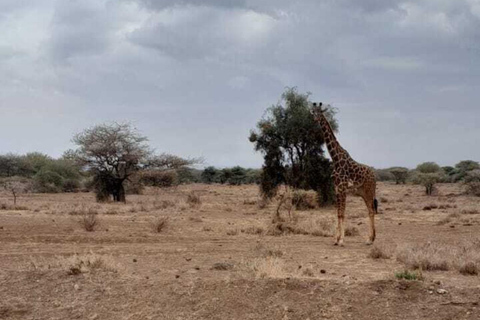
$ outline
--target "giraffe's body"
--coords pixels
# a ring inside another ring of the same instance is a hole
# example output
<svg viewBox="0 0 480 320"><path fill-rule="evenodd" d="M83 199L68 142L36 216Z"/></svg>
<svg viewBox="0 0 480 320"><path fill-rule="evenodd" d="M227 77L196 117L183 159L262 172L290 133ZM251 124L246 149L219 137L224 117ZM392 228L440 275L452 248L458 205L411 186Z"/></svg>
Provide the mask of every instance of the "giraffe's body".
<svg viewBox="0 0 480 320"><path fill-rule="evenodd" d="M376 183L375 173L373 169L365 165L358 163L352 159L347 151L343 149L337 140L331 127L321 107L321 102L318 108L314 107L315 118L320 124L326 145L333 162L333 177L337 202L337 207L338 221L335 242L336 245L343 245L345 230L344 226L347 190L353 190L364 199L369 212L370 230L369 238L366 244L371 244L375 239L375 228L374 221L377 205L377 200L375 199Z"/></svg>

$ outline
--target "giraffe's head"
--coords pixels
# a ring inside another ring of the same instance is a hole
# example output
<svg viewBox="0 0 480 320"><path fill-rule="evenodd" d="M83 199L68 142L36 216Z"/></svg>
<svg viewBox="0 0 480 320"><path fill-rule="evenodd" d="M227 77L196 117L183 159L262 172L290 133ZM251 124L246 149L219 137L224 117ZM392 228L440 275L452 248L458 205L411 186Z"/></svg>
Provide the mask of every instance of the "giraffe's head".
<svg viewBox="0 0 480 320"><path fill-rule="evenodd" d="M323 113L327 110L326 108L322 108L322 102L318 103L313 103L313 105L312 112L315 118L319 117L320 115L325 114Z"/></svg>

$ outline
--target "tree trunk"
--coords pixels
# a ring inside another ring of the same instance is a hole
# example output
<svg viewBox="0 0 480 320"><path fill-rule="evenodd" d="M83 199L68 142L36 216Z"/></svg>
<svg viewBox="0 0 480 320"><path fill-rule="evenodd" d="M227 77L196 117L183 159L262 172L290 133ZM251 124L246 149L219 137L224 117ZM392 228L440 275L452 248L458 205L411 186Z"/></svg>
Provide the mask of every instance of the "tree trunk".
<svg viewBox="0 0 480 320"><path fill-rule="evenodd" d="M114 203L115 202L126 202L126 198L125 191L123 184L123 181L118 181L113 187L112 194Z"/></svg>

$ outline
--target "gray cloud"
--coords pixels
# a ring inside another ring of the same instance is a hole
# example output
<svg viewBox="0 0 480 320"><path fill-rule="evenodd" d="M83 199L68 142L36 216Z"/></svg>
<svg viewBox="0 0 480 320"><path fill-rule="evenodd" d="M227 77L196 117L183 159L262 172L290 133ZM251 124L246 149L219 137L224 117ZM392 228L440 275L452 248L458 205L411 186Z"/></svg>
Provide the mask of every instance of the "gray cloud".
<svg viewBox="0 0 480 320"><path fill-rule="evenodd" d="M0 28L7 31L0 40L0 112L0 134L11 138L0 142L0 152L40 150L57 155L69 147L71 134L95 123L114 120L131 120L150 137L152 145L160 150L187 156L204 156L209 164L221 166L228 165L261 166L261 159L247 140L248 133L267 107L277 102L285 86L298 86L299 90L312 92L312 99L328 102L339 108L340 133L338 138L356 159L375 166L411 165L432 159L446 165L467 158L479 160L480 154L470 141L462 138L479 134L480 113L477 104L480 81L480 5L474 0L452 1L443 0L405 1L355 0L325 1L248 0L242 1L155 1L139 0L65 1L43 0L35 3L28 1L3 1L0 5Z"/></svg>

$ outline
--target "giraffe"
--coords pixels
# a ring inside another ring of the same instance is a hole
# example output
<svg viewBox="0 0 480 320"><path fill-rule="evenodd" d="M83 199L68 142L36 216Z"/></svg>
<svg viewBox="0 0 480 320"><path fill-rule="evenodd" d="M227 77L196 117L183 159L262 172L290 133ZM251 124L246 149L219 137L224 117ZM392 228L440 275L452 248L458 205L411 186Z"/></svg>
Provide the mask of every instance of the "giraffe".
<svg viewBox="0 0 480 320"><path fill-rule="evenodd" d="M337 198L337 213L338 219L335 240L335 245L343 246L343 242L345 231L344 225L347 191L351 189L355 190L357 195L362 197L368 209L370 230L368 239L366 244L371 245L375 239L375 227L374 218L378 207L378 203L375 197L376 187L376 178L374 170L372 168L354 161L346 150L340 145L335 136L331 126L325 115L326 109L322 109L322 103L317 104L313 103L313 114L316 121L320 124L328 151L331 157L333 164L333 176L336 196Z"/></svg>

